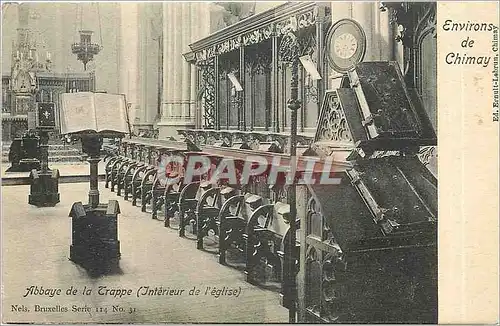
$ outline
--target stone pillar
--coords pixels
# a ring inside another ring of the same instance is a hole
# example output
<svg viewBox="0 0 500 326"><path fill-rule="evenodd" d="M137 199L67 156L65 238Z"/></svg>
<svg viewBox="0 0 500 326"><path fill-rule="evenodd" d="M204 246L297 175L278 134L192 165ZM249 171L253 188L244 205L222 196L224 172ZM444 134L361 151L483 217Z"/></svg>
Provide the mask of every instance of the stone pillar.
<svg viewBox="0 0 500 326"><path fill-rule="evenodd" d="M161 121L158 123L160 138L171 137L178 138L177 129L194 128L194 122L190 114L191 92L191 69L189 65L185 60L183 56L189 49L188 45L192 42L192 31L196 29L198 17L192 14L192 7L200 6L200 3L164 3L163 11L164 23L164 39L163 82L164 80L162 107L163 107Z"/></svg>
<svg viewBox="0 0 500 326"><path fill-rule="evenodd" d="M134 122L134 129L136 133L143 129L145 124L148 122L148 83L149 67L148 52L151 48L151 41L148 34L148 19L145 6L141 4L138 4L139 9L138 16L138 26L137 26L139 37L139 71L141 72L140 81L141 82L140 86L143 91L140 97L140 106L139 115Z"/></svg>
<svg viewBox="0 0 500 326"><path fill-rule="evenodd" d="M159 67L158 62L158 39L159 35L155 35L155 31L152 30L152 26L154 17L154 10L158 9L156 3L149 3L147 4L138 4L139 10L138 15L140 24L137 26L139 37L139 67L140 76L137 77L140 79L140 100L139 115L134 122L134 128L136 132L141 131L147 131L152 130L154 120L156 116L158 101L157 97L158 83L158 71ZM159 22L154 23L159 24Z"/></svg>
<svg viewBox="0 0 500 326"><path fill-rule="evenodd" d="M367 38L367 49L365 57L365 61L393 60L392 41L392 33L388 17L388 11L384 12L380 11L380 4L377 2L352 2L352 18L358 21L364 30Z"/></svg>
<svg viewBox="0 0 500 326"><path fill-rule="evenodd" d="M182 79L181 116L183 120L187 123L192 121L190 114L191 96L191 72L190 65L184 58L182 54L190 51L189 45L191 42L191 28L187 28L182 34L183 38L182 51L180 58L182 67ZM182 17L187 21L192 21L191 8L191 3L182 3Z"/></svg>
<svg viewBox="0 0 500 326"><path fill-rule="evenodd" d="M173 81L172 89L173 91L172 97L170 100L172 104L172 116L175 120L179 120L181 116L181 106L180 106L182 91L182 48L183 50L182 40L185 32L184 28L185 28L183 13L184 3L177 3L174 5L176 13L174 18L175 24L172 30L174 37L173 51L171 59L173 60L174 64L172 68L170 77Z"/></svg>
<svg viewBox="0 0 500 326"><path fill-rule="evenodd" d="M195 127L198 128L199 126L198 122L196 120L197 115L196 114L198 104L197 93L197 68L195 65L191 65L191 69L190 74L191 72L190 89L190 96L189 111L189 115L190 119L194 122Z"/></svg>
<svg viewBox="0 0 500 326"><path fill-rule="evenodd" d="M139 36L139 8L138 3L131 2L127 3L124 2L120 4L121 12L121 52L122 56L120 61L121 65L120 74L120 92L126 95L127 102L131 104L129 114L130 123L133 125L136 119L140 119L139 111L140 107L141 74L140 73L140 50L141 46Z"/></svg>
<svg viewBox="0 0 500 326"><path fill-rule="evenodd" d="M169 82L170 80L168 73L170 70L170 52L171 48L170 44L171 40L171 36L169 32L171 30L171 26L172 22L170 14L171 4L168 2L163 2L163 79L162 102L162 121L165 117L169 116L167 103L166 100L169 96L168 92L170 88Z"/></svg>
<svg viewBox="0 0 500 326"><path fill-rule="evenodd" d="M193 63L191 66L191 94L190 98L191 108L191 116L195 123L196 128L202 128L201 119L201 102L198 96L198 68ZM191 6L191 17L198 17L198 19L193 19L192 21L193 25L192 26L190 38L190 42L194 42L202 38L201 36L203 27L201 23L206 23L204 19L203 14L205 14L203 5L206 3L199 3L199 4ZM204 27L207 28L207 25Z"/></svg>

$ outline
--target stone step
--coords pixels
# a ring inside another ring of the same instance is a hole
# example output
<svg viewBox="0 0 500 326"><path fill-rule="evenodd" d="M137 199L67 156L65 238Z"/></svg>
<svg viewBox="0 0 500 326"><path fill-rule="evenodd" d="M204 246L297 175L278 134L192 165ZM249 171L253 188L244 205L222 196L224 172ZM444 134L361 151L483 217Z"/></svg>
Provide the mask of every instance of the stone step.
<svg viewBox="0 0 500 326"><path fill-rule="evenodd" d="M86 164L86 161L81 150L81 146L75 145L49 144L48 153L49 151L49 163L80 164L81 163ZM9 163L8 156L10 148L10 143L2 143L2 157L1 161L4 165Z"/></svg>
<svg viewBox="0 0 500 326"><path fill-rule="evenodd" d="M76 152L78 153L55 153L49 154L49 161L53 160L55 161L60 160L58 161L65 160L73 160L77 159L77 161L81 161L84 156L83 154ZM9 162L8 155L6 154L7 155L2 155L1 161L4 162Z"/></svg>
<svg viewBox="0 0 500 326"><path fill-rule="evenodd" d="M70 162L79 163L86 163L86 160L84 160L82 155L75 155L71 156L49 156L49 163L64 162L65 162L72 163ZM8 157L2 157L2 163L4 164L8 164L9 162Z"/></svg>
<svg viewBox="0 0 500 326"><path fill-rule="evenodd" d="M48 154L49 152L49 156L61 156L82 155L82 152L76 149L64 150L65 151L55 150L50 150L49 148ZM2 156L7 156L8 158L9 151L3 151L2 154Z"/></svg>
<svg viewBox="0 0 500 326"><path fill-rule="evenodd" d="M81 146L55 145L49 145L49 150L81 150ZM3 152L6 151L8 152L10 148L10 144L6 145L7 144L2 144L2 150Z"/></svg>

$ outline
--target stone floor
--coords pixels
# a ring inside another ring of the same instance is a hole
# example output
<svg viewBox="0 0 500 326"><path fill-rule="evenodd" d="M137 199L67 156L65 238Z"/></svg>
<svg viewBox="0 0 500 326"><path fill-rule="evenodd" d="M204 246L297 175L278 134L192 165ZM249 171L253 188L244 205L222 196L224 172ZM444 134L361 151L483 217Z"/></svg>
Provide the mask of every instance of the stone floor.
<svg viewBox="0 0 500 326"><path fill-rule="evenodd" d="M95 323L233 323L247 322L254 323L279 323L288 321L288 311L279 305L279 296L277 292L253 286L244 281L244 275L241 271L219 264L215 255L197 250L193 240L178 237L176 230L164 228L162 222L151 219L150 215L120 198L100 184L101 202L107 202L110 198L119 200L121 212L119 216L119 235L122 257L120 262L121 274L92 278L80 267L68 260L69 248L71 241L71 221L68 215L73 202L87 200L88 183L60 184L61 202L54 208L38 208L26 204L30 186L6 186L0 188L2 197L2 262L3 322L66 323L84 322ZM157 287L184 290L180 295L146 296L137 297L136 292L142 286ZM31 286L46 289L61 289L60 295L24 295ZM100 288L131 290L132 294L119 298L98 293ZM220 289L236 289L240 296L222 296L210 295L213 288ZM189 295L193 287L200 290L199 295ZM65 294L69 288L75 289L77 294ZM41 307L47 308L51 311L35 311ZM92 293L82 293L85 288Z"/></svg>
<svg viewBox="0 0 500 326"><path fill-rule="evenodd" d="M59 169L60 176L64 176L79 175L77 176L89 175L89 165L86 161L81 163L65 163L49 164L49 169ZM1 163L1 177L5 178L28 177L30 173L28 172L5 172L11 165L10 163ZM105 168L106 163L101 160L98 165L99 174L104 174Z"/></svg>

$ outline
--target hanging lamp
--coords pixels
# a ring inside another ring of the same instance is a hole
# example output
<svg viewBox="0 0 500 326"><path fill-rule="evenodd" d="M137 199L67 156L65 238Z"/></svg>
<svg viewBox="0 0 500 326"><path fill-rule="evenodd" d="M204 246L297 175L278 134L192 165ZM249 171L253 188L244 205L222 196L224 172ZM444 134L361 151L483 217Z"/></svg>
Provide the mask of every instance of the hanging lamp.
<svg viewBox="0 0 500 326"><path fill-rule="evenodd" d="M102 50L102 45L92 42L92 36L94 32L89 29L83 29L83 11L80 17L80 28L79 33L80 39L78 43L72 43L71 49L73 54L77 55L77 59L83 63L85 72L87 69L87 63L93 60L95 55L97 55ZM101 19L99 9L99 4L97 4L97 10L99 25L99 31L101 44L102 44ZM78 6L77 9L78 12Z"/></svg>

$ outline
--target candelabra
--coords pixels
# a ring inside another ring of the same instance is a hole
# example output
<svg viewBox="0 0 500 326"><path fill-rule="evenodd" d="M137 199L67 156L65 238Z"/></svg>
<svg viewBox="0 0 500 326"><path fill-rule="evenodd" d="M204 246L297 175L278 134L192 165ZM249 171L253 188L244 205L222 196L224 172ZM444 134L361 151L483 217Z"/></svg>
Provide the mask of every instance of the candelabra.
<svg viewBox="0 0 500 326"><path fill-rule="evenodd" d="M77 59L82 62L84 66L84 70L88 69L87 68L87 63L93 60L94 56L98 54L101 49L101 45L92 42L92 37L93 31L84 30L79 31L80 35L80 42L72 44L71 49L72 49L72 53L77 55Z"/></svg>

